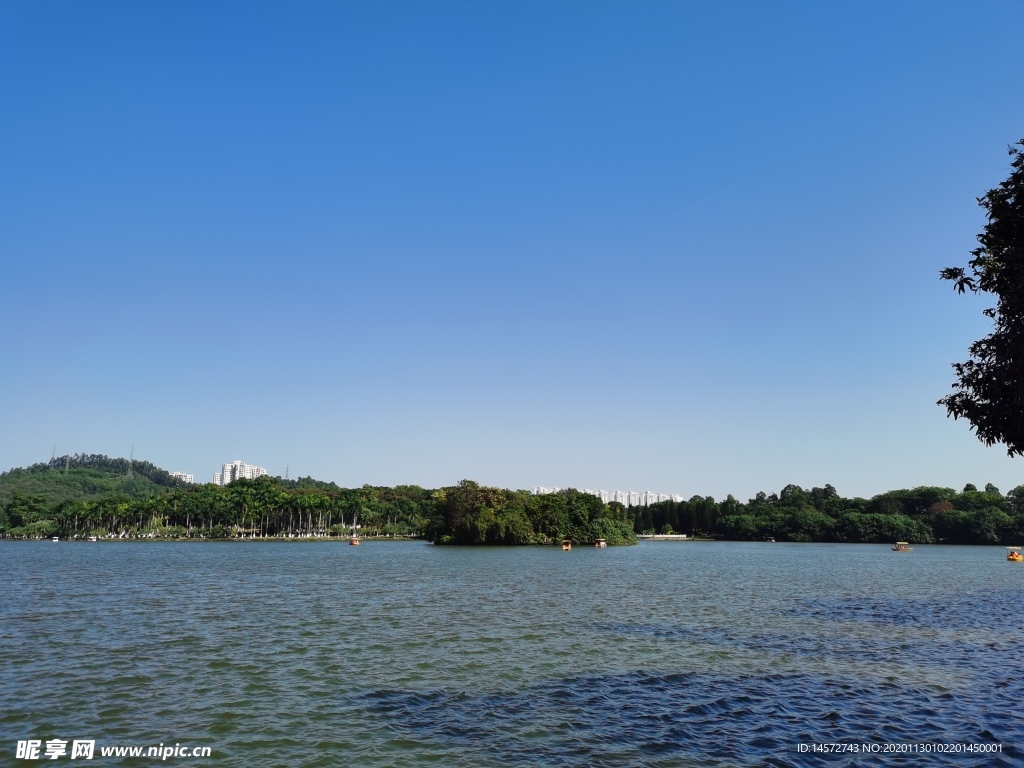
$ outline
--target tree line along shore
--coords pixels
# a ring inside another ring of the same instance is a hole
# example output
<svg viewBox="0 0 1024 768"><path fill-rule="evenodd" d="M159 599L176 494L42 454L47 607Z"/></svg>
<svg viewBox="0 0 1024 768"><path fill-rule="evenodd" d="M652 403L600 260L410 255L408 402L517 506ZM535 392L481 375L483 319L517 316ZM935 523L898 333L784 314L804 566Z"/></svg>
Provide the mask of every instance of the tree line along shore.
<svg viewBox="0 0 1024 768"><path fill-rule="evenodd" d="M696 496L681 502L666 501L644 507L628 507L571 489L545 495L483 486L468 480L438 490L413 486L344 488L307 477L291 481L269 476L222 485L182 483L149 462L80 454L0 473L0 539L70 538L187 539L349 538L355 528L362 537L421 538L441 544L550 544L567 539L582 545L604 539L610 545L635 543L638 533L677 533L717 539L878 543L901 540L919 543L1014 545L1024 541L1024 485L1003 494L989 483L981 491L971 484L962 489L923 487L885 492L869 499L841 497L831 484L807 490L790 484L777 493L759 493L744 504L730 495L725 500Z"/></svg>

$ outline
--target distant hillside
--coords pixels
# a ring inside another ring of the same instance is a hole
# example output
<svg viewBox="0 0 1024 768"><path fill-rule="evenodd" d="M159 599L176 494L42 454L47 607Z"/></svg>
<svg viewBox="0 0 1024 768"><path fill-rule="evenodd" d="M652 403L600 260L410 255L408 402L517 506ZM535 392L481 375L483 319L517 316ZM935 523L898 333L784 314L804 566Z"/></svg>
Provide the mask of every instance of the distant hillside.
<svg viewBox="0 0 1024 768"><path fill-rule="evenodd" d="M166 471L147 461L112 458L102 455L77 454L55 458L45 463L38 463L25 468L15 468L0 474L0 508L6 505L16 492L45 497L50 505L66 500L92 500L116 494L123 494L136 499L146 498L161 490L177 485L177 481Z"/></svg>

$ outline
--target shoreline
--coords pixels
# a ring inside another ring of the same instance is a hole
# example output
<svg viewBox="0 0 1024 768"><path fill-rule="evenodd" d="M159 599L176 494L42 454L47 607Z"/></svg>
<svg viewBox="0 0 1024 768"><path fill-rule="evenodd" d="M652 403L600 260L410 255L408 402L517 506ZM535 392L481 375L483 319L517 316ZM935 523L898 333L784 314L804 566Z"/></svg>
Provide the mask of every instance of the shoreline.
<svg viewBox="0 0 1024 768"><path fill-rule="evenodd" d="M253 542L276 543L308 543L315 542L348 543L351 537L263 537L243 538L239 537L221 538L186 537L147 537L97 537L96 541L91 541L87 538L60 538L57 542L50 538L0 538L0 541L21 542L82 543L193 543L229 542L234 543ZM420 541L428 543L426 539L415 537L359 537L360 543L375 542L399 542Z"/></svg>

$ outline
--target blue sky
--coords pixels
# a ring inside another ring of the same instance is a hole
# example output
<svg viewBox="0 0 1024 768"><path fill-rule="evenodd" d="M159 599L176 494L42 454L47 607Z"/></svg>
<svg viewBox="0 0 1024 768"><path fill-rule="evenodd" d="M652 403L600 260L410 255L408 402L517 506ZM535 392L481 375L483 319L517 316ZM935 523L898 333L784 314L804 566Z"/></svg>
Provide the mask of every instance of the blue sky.
<svg viewBox="0 0 1024 768"><path fill-rule="evenodd" d="M956 297L937 277L940 267L965 264L985 219L974 200L1009 174L1007 146L1024 136L1024 101L1018 95L1023 2L276 2L10 2L0 4L0 356L0 467L22 466L67 451L137 456L208 480L221 463L237 459L350 485L414 483L433 488L467 478L507 487L570 485L747 498L759 490L833 483L843 495L870 495L898 487L994 483L1004 490L1024 482L1024 462L982 445L938 406L969 343L988 332L984 299Z"/></svg>

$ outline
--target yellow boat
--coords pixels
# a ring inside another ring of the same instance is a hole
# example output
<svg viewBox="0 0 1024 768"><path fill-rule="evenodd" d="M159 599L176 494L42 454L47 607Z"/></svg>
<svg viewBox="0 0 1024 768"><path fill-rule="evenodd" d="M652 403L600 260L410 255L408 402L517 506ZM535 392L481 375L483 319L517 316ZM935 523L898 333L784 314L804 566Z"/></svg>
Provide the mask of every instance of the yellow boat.
<svg viewBox="0 0 1024 768"><path fill-rule="evenodd" d="M1012 547L1006 547L1007 553L1007 560L1013 562L1021 562L1024 558L1021 551L1021 547L1017 546Z"/></svg>
<svg viewBox="0 0 1024 768"><path fill-rule="evenodd" d="M908 546L909 542L901 541L897 541L891 549L898 552L909 552L913 551L913 547Z"/></svg>

